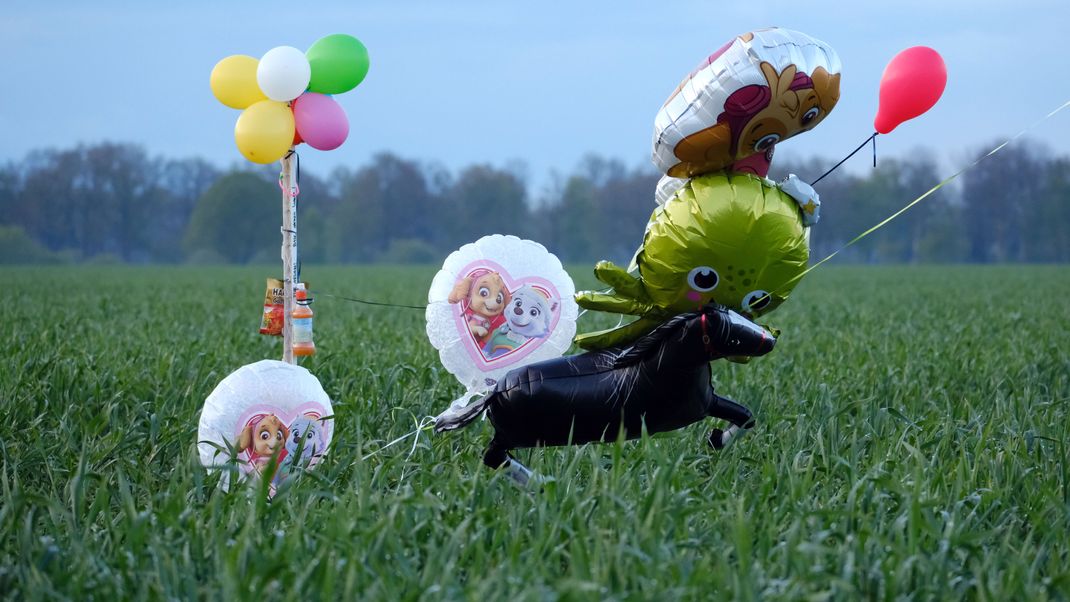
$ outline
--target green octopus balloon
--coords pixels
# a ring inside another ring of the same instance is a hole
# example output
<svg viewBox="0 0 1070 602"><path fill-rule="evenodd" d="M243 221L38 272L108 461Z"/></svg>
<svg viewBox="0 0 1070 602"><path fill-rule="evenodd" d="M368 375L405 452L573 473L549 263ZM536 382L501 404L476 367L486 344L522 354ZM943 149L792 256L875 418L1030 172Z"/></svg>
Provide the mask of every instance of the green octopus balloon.
<svg viewBox="0 0 1070 602"><path fill-rule="evenodd" d="M582 291L575 296L579 305L587 309L638 316L638 320L616 328L579 335L574 340L581 348L594 349L627 343L645 334L674 315L691 311L713 301L756 319L774 310L787 299L806 269L809 256L809 228L804 227L799 204L769 180L741 172L721 171L693 178L650 217L642 243L628 271L608 261L598 262L594 275L613 290L609 292Z"/></svg>

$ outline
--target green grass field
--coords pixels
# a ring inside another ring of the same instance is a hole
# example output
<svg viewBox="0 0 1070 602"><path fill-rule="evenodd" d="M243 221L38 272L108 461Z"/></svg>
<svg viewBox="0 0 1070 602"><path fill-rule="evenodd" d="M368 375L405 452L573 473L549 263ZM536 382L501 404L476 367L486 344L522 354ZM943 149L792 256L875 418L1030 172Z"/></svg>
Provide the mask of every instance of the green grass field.
<svg viewBox="0 0 1070 602"><path fill-rule="evenodd" d="M730 449L713 453L704 442L712 422L636 442L520 452L523 463L556 479L540 492L522 490L480 464L492 428L482 421L459 433L421 436L413 453L409 441L362 460L461 393L425 338L422 311L366 307L321 296L315 306L318 354L305 362L335 401L336 433L328 460L268 502L249 487L225 494L197 462L195 444L199 407L217 382L242 364L281 356L279 341L256 334L268 268L5 268L4 318L0 330L0 592L13 599L478 599L482 600L711 599L819 600L878 599L1067 600L1070 590L1070 268L1008 267L836 267L817 270L768 321L784 330L776 352L749 365L713 364L717 391L752 406L760 426ZM435 268L309 268L304 276L315 290L410 304L422 303ZM595 284L585 266L571 270L580 288ZM581 331L604 325L610 317L583 316Z"/></svg>

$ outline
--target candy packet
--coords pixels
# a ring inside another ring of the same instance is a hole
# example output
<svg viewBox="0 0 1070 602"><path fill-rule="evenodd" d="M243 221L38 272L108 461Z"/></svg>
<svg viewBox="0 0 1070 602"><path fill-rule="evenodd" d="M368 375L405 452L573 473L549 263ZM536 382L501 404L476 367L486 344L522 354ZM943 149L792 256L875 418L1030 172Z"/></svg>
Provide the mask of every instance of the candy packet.
<svg viewBox="0 0 1070 602"><path fill-rule="evenodd" d="M281 279L273 278L267 278L267 283L262 320L260 328L260 334L275 336L281 336L284 323L284 283Z"/></svg>

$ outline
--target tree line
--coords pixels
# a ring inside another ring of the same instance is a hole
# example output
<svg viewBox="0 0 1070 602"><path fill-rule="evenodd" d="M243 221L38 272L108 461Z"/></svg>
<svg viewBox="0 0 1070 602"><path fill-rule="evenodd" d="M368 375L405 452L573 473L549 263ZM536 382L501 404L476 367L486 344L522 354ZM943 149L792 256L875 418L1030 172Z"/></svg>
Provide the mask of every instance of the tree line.
<svg viewBox="0 0 1070 602"><path fill-rule="evenodd" d="M337 169L325 178L305 170L300 179L299 240L302 261L312 263L439 262L451 251L488 233L508 233L539 241L567 262L588 262L602 258L626 262L641 241L643 230L654 206L653 192L659 176L649 167L630 168L618 160L589 155L568 175L553 175L545 189L531 196L522 165L471 165L454 173L438 165L381 153L364 166ZM221 169L200 158L178 160L153 157L137 145L104 143L57 150L41 150L0 167L0 263L117 262L140 263L271 263L279 261L281 200L276 166ZM1070 262L1070 158L1053 156L1029 142L1009 146L841 254L843 260L862 262ZM883 159L876 168L859 173L837 170L818 185L823 205L821 222L812 230L813 255L824 257L939 183L943 175L933 155L920 151L907 158ZM771 177L777 179L790 172L810 182L834 163L830 159L782 160L778 155ZM981 156L988 147L968 153L969 160Z"/></svg>

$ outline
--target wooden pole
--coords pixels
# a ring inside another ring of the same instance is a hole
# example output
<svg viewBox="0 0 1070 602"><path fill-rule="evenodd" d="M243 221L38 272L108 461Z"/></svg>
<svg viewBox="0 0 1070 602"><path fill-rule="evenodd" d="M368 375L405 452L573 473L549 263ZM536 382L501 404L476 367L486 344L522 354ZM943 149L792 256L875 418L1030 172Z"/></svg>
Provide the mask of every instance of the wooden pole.
<svg viewBox="0 0 1070 602"><path fill-rule="evenodd" d="M294 170L294 150L293 146L281 161L282 165L280 185L282 189L282 244L281 255L283 264L284 284L283 361L292 364L296 363L293 351L292 314L294 307L294 290L297 277L296 253L297 249L297 213L296 202L298 191Z"/></svg>

